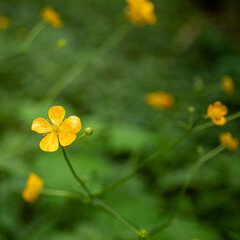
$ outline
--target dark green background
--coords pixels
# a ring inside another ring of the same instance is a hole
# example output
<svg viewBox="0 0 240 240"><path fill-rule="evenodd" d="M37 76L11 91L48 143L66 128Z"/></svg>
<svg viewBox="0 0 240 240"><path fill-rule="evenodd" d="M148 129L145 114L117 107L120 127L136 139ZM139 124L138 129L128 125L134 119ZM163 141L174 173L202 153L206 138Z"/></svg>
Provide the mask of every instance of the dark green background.
<svg viewBox="0 0 240 240"><path fill-rule="evenodd" d="M38 146L41 136L30 130L33 119L40 117L47 118L47 111L53 105L62 105L66 110L67 116L76 115L80 117L84 128L90 126L95 130L93 136L85 138L69 147L69 155L80 176L85 179L92 191L97 191L123 176L133 169L135 164L159 149L165 147L184 132L179 121L187 122L189 116L188 107L195 106L194 119L206 112L207 105L219 99L228 106L230 114L239 111L240 47L239 15L240 5L238 1L192 1L170 0L154 1L158 20L156 25L142 28L132 27L128 33L119 44L101 59L89 65L82 74L78 76L50 103L45 101L47 93L75 63L81 61L83 65L90 55L95 53L108 37L124 23L125 1L107 0L70 1L2 0L0 4L0 15L10 16L12 23L9 29L0 32L0 161L1 186L0 219L0 238L4 240L21 239L76 240L125 240L136 239L133 233L119 222L97 207L82 204L72 200L42 195L37 202L31 205L22 200L21 193L29 173L34 172L44 179L46 188L80 191L65 163L60 150L54 153L43 153ZM209 151L218 145L218 133L226 131L232 132L235 137L239 137L239 120L235 120L222 127L213 127L190 137L169 153L162 155L153 163L144 168L139 174L117 189L103 196L103 200L139 227L148 229L166 219L171 209L175 206L177 197L189 171L200 155ZM203 240L240 240L240 210L239 206L240 194L240 169L239 152L229 152L225 151L202 167L195 176L187 193L180 203L180 209L174 222L169 228L156 235L151 239L178 240L190 240L198 237ZM65 27L58 29L49 26L40 33L25 53L17 54L19 47L35 24L41 20L40 11L47 5L53 6L62 18ZM172 94L176 99L176 104L172 110L164 111L151 109L145 102L145 93L161 90ZM224 75L230 75L235 83L235 93L231 98L221 90L221 80ZM67 46L61 49L55 45L59 38L67 39Z"/></svg>

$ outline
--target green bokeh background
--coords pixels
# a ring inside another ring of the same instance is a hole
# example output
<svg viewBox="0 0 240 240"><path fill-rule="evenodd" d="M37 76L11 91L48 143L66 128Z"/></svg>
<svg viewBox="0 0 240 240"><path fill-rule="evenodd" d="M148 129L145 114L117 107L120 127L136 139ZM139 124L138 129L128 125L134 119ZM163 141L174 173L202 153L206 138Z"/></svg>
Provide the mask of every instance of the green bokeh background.
<svg viewBox="0 0 240 240"><path fill-rule="evenodd" d="M66 110L67 116L76 115L80 117L84 128L91 126L95 133L90 137L86 137L70 146L68 153L77 172L94 192L115 181L132 170L137 163L160 148L164 148L184 132L181 122L187 122L189 117L188 106L195 107L194 119L203 114L210 103L219 100L228 106L230 114L239 111L240 48L239 13L240 5L237 0L220 1L192 0L153 1L158 20L156 25L139 28L133 26L122 40L104 56L91 63L50 101L46 101L50 94L73 65L79 62L79 69L91 58L111 35L125 24L124 13L126 5L125 1L107 0L72 1L2 0L0 4L0 15L8 16L12 21L9 29L0 31L0 141L0 239L7 240L44 239L57 240L125 240L136 239L135 235L127 228L107 213L95 206L82 204L70 199L41 195L35 204L25 203L20 196L29 173L34 172L44 179L44 187L65 190L80 191L63 158L61 151L47 153L40 150L38 144L42 137L31 131L31 122L38 117L47 118L47 111L53 105L62 105ZM137 226L148 229L158 223L164 222L171 210L175 206L178 195L190 169L200 156L218 145L218 133L229 131L239 138L239 120L234 120L222 127L213 127L197 133L185 140L172 151L162 155L133 178L118 188L104 195L103 200ZM178 213L172 225L151 238L158 240L190 240L197 237L203 240L240 240L240 177L239 151L233 152L225 151L204 165L193 178L191 185L181 202ZM40 11L47 5L53 6L63 19L64 27L59 29L48 26L36 37L26 52L19 55L18 50L33 27L41 20ZM145 94L154 91L165 91L176 97L176 104L171 110L163 111L153 109L145 103ZM224 75L230 75L235 83L235 93L231 98L222 91L221 80ZM67 47L59 48L55 43L61 38L66 39Z"/></svg>

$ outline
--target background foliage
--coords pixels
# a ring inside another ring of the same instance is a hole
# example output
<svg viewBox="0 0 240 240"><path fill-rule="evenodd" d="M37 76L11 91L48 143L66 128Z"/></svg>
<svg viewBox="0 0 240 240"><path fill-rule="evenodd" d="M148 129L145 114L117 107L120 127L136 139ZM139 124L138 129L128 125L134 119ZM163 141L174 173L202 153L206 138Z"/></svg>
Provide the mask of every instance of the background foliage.
<svg viewBox="0 0 240 240"><path fill-rule="evenodd" d="M133 27L120 44L99 60L89 65L86 70L53 99L52 105L62 105L67 111L68 116L73 114L80 117L84 128L90 126L94 128L94 134L76 143L69 148L69 153L76 170L94 192L128 173L136 163L160 148L164 148L168 144L182 134L183 130L178 121L188 121L188 106L195 106L197 116L205 112L208 104L216 100L220 100L227 105L230 113L238 112L240 100L239 93L240 64L239 31L239 11L240 5L237 0L219 1L187 1L174 0L170 1L154 1L158 22L155 26L140 28ZM32 206L21 199L21 193L29 173L34 172L44 179L46 187L50 188L80 191L65 163L60 151L53 153L42 152L37 145L41 137L29 130L33 119L40 116L46 117L47 110L51 106L45 100L53 86L57 88L59 79L78 61L85 62L124 21L125 2L105 0L73 1L2 0L0 4L0 15L7 15L12 21L11 28L0 32L0 119L1 131L0 164L1 182L0 223L1 239L27 239L72 240L76 239L93 240L110 239L119 240L135 239L134 235L119 222L97 207L82 204L73 200L42 195ZM231 130L239 139L239 121L233 121L222 128L214 127L191 136L172 151L161 156L136 176L120 187L104 195L106 202L136 225L146 228L165 220L176 203L177 196L189 170L199 156L218 145L218 133ZM197 238L204 240L239 239L240 213L239 203L240 195L240 172L239 152L230 153L226 151L202 167L194 178L189 189L180 204L180 209L176 218L171 226L155 235L153 239L182 240ZM53 6L63 19L64 27L56 30L50 26L43 30L34 41L26 54L16 54L19 47L35 24L41 20L40 10L47 5ZM166 111L153 110L145 102L145 93L159 90L169 92L176 98L176 104L173 109ZM221 86L221 78L228 74L234 79L236 86L235 96L230 97L223 93ZM59 38L67 39L67 47L60 48L55 44Z"/></svg>

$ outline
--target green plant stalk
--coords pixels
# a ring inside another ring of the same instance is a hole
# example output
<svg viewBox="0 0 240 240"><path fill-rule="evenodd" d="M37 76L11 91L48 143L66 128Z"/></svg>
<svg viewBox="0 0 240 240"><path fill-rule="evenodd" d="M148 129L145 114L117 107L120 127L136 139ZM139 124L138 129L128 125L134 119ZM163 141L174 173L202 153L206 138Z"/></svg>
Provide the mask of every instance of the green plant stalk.
<svg viewBox="0 0 240 240"><path fill-rule="evenodd" d="M160 231L170 226L176 215L178 210L179 204L182 198L185 194L188 188L193 177L199 168L206 162L219 154L225 149L224 146L220 145L219 146L215 148L201 157L199 159L195 164L189 173L181 189L177 202L175 206L172 210L166 222L162 224L159 224L152 228L149 232L149 233L151 236Z"/></svg>
<svg viewBox="0 0 240 240"><path fill-rule="evenodd" d="M36 24L31 31L28 36L22 44L19 49L20 54L21 53L26 51L34 40L39 34L48 24L43 20L42 20Z"/></svg>
<svg viewBox="0 0 240 240"><path fill-rule="evenodd" d="M210 122L209 122L199 125L196 127L195 128L193 131L193 132L197 132L204 129L211 127L215 125L211 120ZM227 124L230 120L231 121L240 117L240 111L238 112L233 114L227 117L226 116L227 122Z"/></svg>
<svg viewBox="0 0 240 240"><path fill-rule="evenodd" d="M92 193L81 179L82 178L79 178L71 164L66 153L66 151L63 146L62 148L63 154L66 161L73 175L76 180L81 186L86 193L89 198L94 202L104 209L113 216L121 222L135 233L138 231L133 225L118 213L113 209L101 200L92 194Z"/></svg>
<svg viewBox="0 0 240 240"><path fill-rule="evenodd" d="M130 29L130 25L126 24L124 24L113 33L102 45L96 52L87 57L83 63L82 60L78 61L75 65L72 66L69 71L60 78L52 87L46 95L45 98L50 103L56 99L66 87L72 83L91 63L94 63L102 58L112 49L117 46L122 39L126 36Z"/></svg>
<svg viewBox="0 0 240 240"><path fill-rule="evenodd" d="M200 119L199 117L188 130L182 135L177 139L170 144L167 149L164 150L164 151L161 149L155 153L151 155L144 160L135 167L137 168L134 169L128 174L122 178L111 184L106 187L94 195L96 195L98 196L108 192L116 188L124 183L130 179L134 176L145 166L157 158L160 154L169 152L171 150L184 140L186 138L191 135L192 132L195 126L198 122Z"/></svg>
<svg viewBox="0 0 240 240"><path fill-rule="evenodd" d="M40 193L44 195L57 196L62 197L66 197L74 199L81 200L83 201L86 197L79 194L74 193L72 192L61 190L51 189L43 188Z"/></svg>

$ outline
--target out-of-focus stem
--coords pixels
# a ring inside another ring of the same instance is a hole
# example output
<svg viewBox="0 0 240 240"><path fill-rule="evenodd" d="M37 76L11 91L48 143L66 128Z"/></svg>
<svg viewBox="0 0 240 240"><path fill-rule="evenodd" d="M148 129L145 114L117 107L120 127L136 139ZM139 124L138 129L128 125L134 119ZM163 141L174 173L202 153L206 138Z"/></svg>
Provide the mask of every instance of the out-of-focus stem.
<svg viewBox="0 0 240 240"><path fill-rule="evenodd" d="M179 204L180 201L186 192L188 188L193 177L199 168L206 162L220 153L225 149L224 146L220 145L219 146L215 148L201 157L200 157L191 170L188 175L181 189L177 202L175 206L172 210L166 222L161 224L159 224L152 228L149 232L151 236L160 231L170 226L176 215L178 210Z"/></svg>

